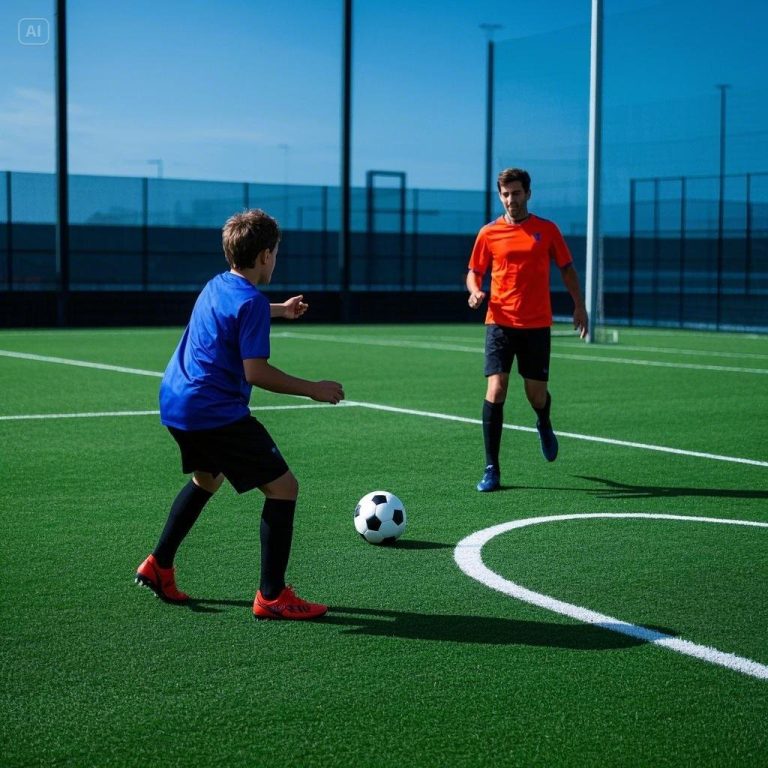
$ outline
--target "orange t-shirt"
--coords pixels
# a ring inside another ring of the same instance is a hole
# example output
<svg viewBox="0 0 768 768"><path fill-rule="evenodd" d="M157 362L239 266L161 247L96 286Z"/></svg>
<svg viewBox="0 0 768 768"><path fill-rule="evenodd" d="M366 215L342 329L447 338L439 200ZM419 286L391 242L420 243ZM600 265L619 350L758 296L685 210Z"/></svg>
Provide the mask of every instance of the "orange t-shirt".
<svg viewBox="0 0 768 768"><path fill-rule="evenodd" d="M550 327L553 323L549 280L551 259L562 269L572 263L572 256L558 227L552 222L532 214L520 224L509 224L503 216L481 228L476 239L468 267L482 278L491 266L491 286L485 323L522 328Z"/></svg>

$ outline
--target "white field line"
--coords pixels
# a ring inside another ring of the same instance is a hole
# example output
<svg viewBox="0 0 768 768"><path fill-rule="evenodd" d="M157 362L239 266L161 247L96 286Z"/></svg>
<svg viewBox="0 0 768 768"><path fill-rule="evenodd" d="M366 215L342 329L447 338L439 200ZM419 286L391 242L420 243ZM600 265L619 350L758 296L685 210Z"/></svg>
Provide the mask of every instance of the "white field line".
<svg viewBox="0 0 768 768"><path fill-rule="evenodd" d="M764 461L674 448L670 447L589 435L561 431L557 429L557 436L624 447L641 449L697 458L768 467L768 461ZM483 425L480 419L398 407L364 402L346 401L346 405L355 406L388 412L424 417L476 425ZM504 429L528 432L536 432L536 428L507 424L503 424Z"/></svg>
<svg viewBox="0 0 768 768"><path fill-rule="evenodd" d="M768 353L737 352L689 349L669 347L633 345L617 343L619 344L610 344L610 350L649 352L664 354L676 354L684 356L727 358L733 359L768 360ZM455 344L464 346L474 344L473 351L482 351L483 339L479 336L475 339L464 336L437 336L427 337L409 336L407 337L400 337L403 342L417 342L429 344L434 348L434 342L442 344ZM553 331L552 339L553 343L553 348L572 349L580 343L575 335L575 331L559 335ZM562 336L573 337L571 341L564 343L559 340ZM768 346L768 336L765 340ZM295 336L299 336L298 332Z"/></svg>
<svg viewBox="0 0 768 768"><path fill-rule="evenodd" d="M55 419L96 418L114 417L159 416L159 410L146 410L142 411L119 411L40 414L29 414L0 416L0 421L42 420ZM324 403L309 403L307 404L280 405L251 406L250 411L255 412L307 409L329 407Z"/></svg>
<svg viewBox="0 0 768 768"><path fill-rule="evenodd" d="M580 606L561 601L547 595L529 590L514 582L505 579L485 566L482 560L481 548L493 538L514 529L538 524L571 520L603 518L607 519L630 518L656 519L768 528L768 523L760 522L662 514L630 513L594 513L545 516L507 522L475 532L458 543L454 551L454 558L460 569L470 577L495 590L514 598L559 614L683 654L763 680L768 680L768 666L735 654L723 652L712 647L701 645L602 614Z"/></svg>
<svg viewBox="0 0 768 768"><path fill-rule="evenodd" d="M277 338L318 341L356 345L448 351L479 354L484 354L482 344L472 346L434 341L397 340L358 336L349 337L320 334L289 332L280 332L272 335ZM721 372L745 373L768 375L768 368L755 368L688 363L678 363L630 358L610 357L606 355L572 354L552 351L551 358L617 364Z"/></svg>
<svg viewBox="0 0 768 768"><path fill-rule="evenodd" d="M764 461L674 448L670 447L582 434L557 431L558 436L587 441L706 459L768 467L768 461ZM162 378L163 373L152 371L52 357L0 350L0 356L4 355L33 361L69 365ZM387 412L478 425L482 424L480 419L372 403L352 401L343 401L343 405L360 407ZM505 429L529 432L535 432L534 428L508 424L504 424ZM4 420L26 418L23 416L8 416ZM65 413L48 417L66 418ZM41 413L30 418L45 418Z"/></svg>
<svg viewBox="0 0 768 768"><path fill-rule="evenodd" d="M163 373L159 372L113 365L48 356L4 350L0 350L0 356L27 360L95 369L162 378Z"/></svg>

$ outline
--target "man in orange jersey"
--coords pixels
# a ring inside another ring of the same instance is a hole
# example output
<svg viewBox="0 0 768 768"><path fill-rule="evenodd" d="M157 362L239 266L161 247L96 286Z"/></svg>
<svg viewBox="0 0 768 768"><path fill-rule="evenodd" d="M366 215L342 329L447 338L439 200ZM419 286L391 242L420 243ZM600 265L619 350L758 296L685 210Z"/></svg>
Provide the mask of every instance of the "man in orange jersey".
<svg viewBox="0 0 768 768"><path fill-rule="evenodd" d="M486 297L482 280L490 267L491 286L485 322L486 332L484 373L487 379L487 390L483 407L483 431L486 456L486 470L476 489L482 492L495 491L501 486L499 457L503 423L503 412L513 360L517 357L518 371L524 382L525 393L538 418L536 424L544 457L551 462L557 458L558 444L550 419L551 398L548 387L552 316L549 280L551 259L559 266L563 281L574 302L573 325L584 339L588 329L588 317L570 252L557 226L552 222L529 213L527 205L531 195L529 173L519 168L504 169L498 176L497 189L505 214L480 229L472 252L466 281L469 307L477 309Z"/></svg>

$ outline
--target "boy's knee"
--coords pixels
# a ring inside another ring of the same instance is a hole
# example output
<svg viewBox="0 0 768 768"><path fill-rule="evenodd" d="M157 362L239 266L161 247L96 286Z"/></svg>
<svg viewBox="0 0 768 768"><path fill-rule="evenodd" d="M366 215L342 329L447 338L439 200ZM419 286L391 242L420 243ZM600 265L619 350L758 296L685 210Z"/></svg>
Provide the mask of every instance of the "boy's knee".
<svg viewBox="0 0 768 768"><path fill-rule="evenodd" d="M264 485L260 488L267 497L290 500L296 500L299 492L299 485L298 481L291 471L289 470L278 478Z"/></svg>
<svg viewBox="0 0 768 768"><path fill-rule="evenodd" d="M206 472L195 471L193 474L193 482L199 487L213 494L221 487L224 477L222 473L216 475Z"/></svg>

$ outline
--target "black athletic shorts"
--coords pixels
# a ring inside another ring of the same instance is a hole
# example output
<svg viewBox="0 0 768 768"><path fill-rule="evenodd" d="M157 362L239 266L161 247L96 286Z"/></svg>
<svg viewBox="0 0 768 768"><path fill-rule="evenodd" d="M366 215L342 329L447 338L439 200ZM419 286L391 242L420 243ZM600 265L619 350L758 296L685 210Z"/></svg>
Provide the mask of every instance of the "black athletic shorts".
<svg viewBox="0 0 768 768"><path fill-rule="evenodd" d="M513 361L517 357L518 374L524 379L548 382L551 341L550 327L530 329L508 327L490 324L486 328L484 376L502 373L510 373Z"/></svg>
<svg viewBox="0 0 768 768"><path fill-rule="evenodd" d="M182 470L186 474L196 471L206 472L216 475L222 472L238 493L243 493L275 480L290 469L265 427L251 415L234 423L213 429L188 431L167 427L178 444L181 452Z"/></svg>

